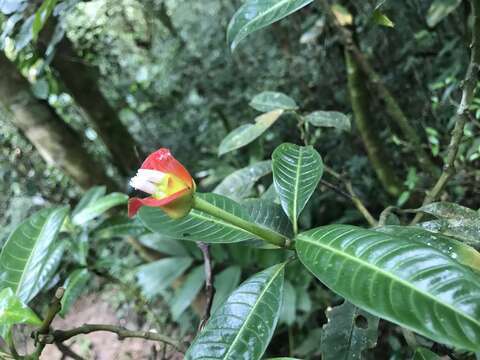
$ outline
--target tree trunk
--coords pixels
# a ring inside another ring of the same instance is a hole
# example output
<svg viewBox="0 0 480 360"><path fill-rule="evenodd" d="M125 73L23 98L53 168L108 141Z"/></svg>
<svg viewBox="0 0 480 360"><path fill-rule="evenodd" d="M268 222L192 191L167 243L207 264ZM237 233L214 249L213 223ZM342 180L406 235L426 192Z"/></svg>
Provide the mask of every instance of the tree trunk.
<svg viewBox="0 0 480 360"><path fill-rule="evenodd" d="M58 167L74 180L78 185L84 189L100 184L106 184L111 191L119 188L106 174L102 166L94 163L91 157L80 144L79 137L54 111L47 102L38 99L33 96L30 85L26 79L22 76L14 64L6 58L4 54L0 52L0 71L2 75L0 79L0 103L12 114L9 118L15 126L21 130L26 137L35 147L48 164Z"/></svg>
<svg viewBox="0 0 480 360"><path fill-rule="evenodd" d="M369 107L369 95L366 86L366 80L364 75L360 70L354 57L350 55L349 51L345 48L345 57L347 69L348 86L355 122L367 152L370 161L378 178L386 191L390 195L396 197L400 195L402 188L402 182L397 178L393 169L385 155L385 151L377 131L372 127L371 118Z"/></svg>
<svg viewBox="0 0 480 360"><path fill-rule="evenodd" d="M133 138L105 97L100 90L98 81L100 77L98 69L86 63L76 52L72 43L67 37L63 36L62 40L56 45L55 54L50 65L58 74L62 82L76 103L88 116L100 137L112 155L112 161L123 175L128 176L138 168L139 162L143 157ZM52 17L40 34L38 44L41 54L45 52L57 25L56 19Z"/></svg>

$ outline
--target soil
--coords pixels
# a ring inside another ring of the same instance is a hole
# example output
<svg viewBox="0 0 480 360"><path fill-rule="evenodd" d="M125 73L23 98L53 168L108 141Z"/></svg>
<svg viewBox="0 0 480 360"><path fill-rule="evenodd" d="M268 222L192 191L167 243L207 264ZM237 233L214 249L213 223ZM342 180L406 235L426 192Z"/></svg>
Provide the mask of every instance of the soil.
<svg viewBox="0 0 480 360"><path fill-rule="evenodd" d="M115 334L104 332L95 332L89 334L77 336L63 343L69 347L69 348L86 360L131 360L154 359L172 359L179 360L183 358L182 354L168 350L164 353L161 345L155 342L139 339L128 338L120 341ZM105 297L98 294L89 294L79 299L72 307L65 319L57 317L51 326L55 329L71 329L82 325L86 323L95 324L110 324L119 325L134 330L140 330L134 314L127 315L123 318L119 319L113 306ZM41 360L50 360L71 359L71 357L62 357L63 355L55 345L47 345L42 353ZM148 328L142 328L142 330L148 330Z"/></svg>

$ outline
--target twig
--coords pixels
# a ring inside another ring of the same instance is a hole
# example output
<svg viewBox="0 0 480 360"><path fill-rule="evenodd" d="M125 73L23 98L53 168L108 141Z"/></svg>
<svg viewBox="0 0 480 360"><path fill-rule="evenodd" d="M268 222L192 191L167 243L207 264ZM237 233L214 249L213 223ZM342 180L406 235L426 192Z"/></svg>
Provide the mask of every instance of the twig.
<svg viewBox="0 0 480 360"><path fill-rule="evenodd" d="M155 332L143 331L133 331L116 325L96 324L85 324L79 327L69 330L55 330L39 340L44 344L56 343L65 341L78 335L101 331L116 333L120 341L126 338L141 338L149 340L162 342L172 346L177 350L181 352L185 351L183 344L164 335L159 334Z"/></svg>
<svg viewBox="0 0 480 360"><path fill-rule="evenodd" d="M461 101L457 109L456 116L456 120L447 153L447 157L445 161L442 173L433 187L427 194L423 202L422 207L435 201L439 196L454 173L455 167L455 161L457 157L465 125L469 117L469 107L473 100L478 79L478 73L480 65L480 0L471 0L473 19L472 39L470 60L463 84L463 88ZM412 225L418 223L424 215L420 211L414 218L411 223Z"/></svg>
<svg viewBox="0 0 480 360"><path fill-rule="evenodd" d="M56 291L53 299L47 311L47 314L39 328L31 335L35 340L35 350L31 357L31 358L35 359L39 358L46 344L41 340L49 333L51 324L58 313L61 309L61 300L64 294L65 290L63 287L59 287Z"/></svg>
<svg viewBox="0 0 480 360"><path fill-rule="evenodd" d="M64 294L65 290L63 287L59 287L56 291L53 299L48 309L47 314L44 319L40 327L36 332L37 334L42 335L48 333L52 322L55 317L61 309L61 300Z"/></svg>
<svg viewBox="0 0 480 360"><path fill-rule="evenodd" d="M76 353L67 346L64 344L60 342L56 342L55 344L59 350L63 355L71 358L75 360L85 360L85 359Z"/></svg>
<svg viewBox="0 0 480 360"><path fill-rule="evenodd" d="M342 175L339 174L329 167L324 165L324 171L339 180L339 181L343 182L348 192L348 198L352 201L355 206L364 217L367 221L371 227L377 226L377 222L358 196L356 194L350 181L345 179Z"/></svg>
<svg viewBox="0 0 480 360"><path fill-rule="evenodd" d="M354 199L351 194L348 193L344 191L340 188L333 184L323 179L320 180L321 184L322 184L328 188L342 196L343 196L353 201Z"/></svg>
<svg viewBox="0 0 480 360"><path fill-rule="evenodd" d="M433 175L439 171L422 146L422 142L415 128L411 126L409 121L405 114L400 107L397 101L384 84L382 80L363 53L354 42L352 32L339 23L329 4L328 0L319 0L320 3L330 22L335 28L339 36L342 43L355 59L361 69L367 77L371 85L375 87L378 93L385 103L385 109L390 116L398 125L405 137L410 141L421 165Z"/></svg>
<svg viewBox="0 0 480 360"><path fill-rule="evenodd" d="M213 284L213 280L212 261L209 250L209 245L202 242L198 242L197 245L202 252L204 260L205 278L205 285L206 301L204 313L199 325L198 331L201 331L203 329L211 315L211 309L213 304L213 300L215 292L215 289Z"/></svg>

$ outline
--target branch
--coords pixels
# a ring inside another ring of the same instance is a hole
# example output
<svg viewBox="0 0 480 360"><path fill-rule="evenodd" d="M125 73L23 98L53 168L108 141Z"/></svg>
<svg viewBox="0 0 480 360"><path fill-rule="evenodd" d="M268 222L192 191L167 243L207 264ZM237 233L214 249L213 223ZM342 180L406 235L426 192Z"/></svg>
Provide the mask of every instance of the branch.
<svg viewBox="0 0 480 360"><path fill-rule="evenodd" d="M480 0L471 0L473 19L472 39L470 60L463 84L463 88L461 101L457 109L455 125L451 137L447 152L447 156L444 165L442 173L433 187L427 194L423 202L422 207L435 201L443 191L447 183L455 172L455 161L457 157L465 125L469 118L469 108L473 100L478 79L478 73L480 65ZM420 211L412 221L412 225L418 223L424 215Z"/></svg>
<svg viewBox="0 0 480 360"><path fill-rule="evenodd" d="M56 342L55 344L64 357L68 358L69 357L75 360L85 360L85 359L76 353L67 346L64 344L60 342Z"/></svg>
<svg viewBox="0 0 480 360"><path fill-rule="evenodd" d="M143 338L143 339L161 342L170 345L180 352L184 352L185 350L183 344L164 335L159 334L155 332L143 331L133 331L119 326L99 324L84 324L84 325L74 329L68 330L55 330L41 339L43 344L47 344L63 342L78 335L101 331L116 333L120 341L126 338Z"/></svg>
<svg viewBox="0 0 480 360"><path fill-rule="evenodd" d="M56 291L53 299L47 311L47 314L39 328L34 333L33 331L32 336L35 340L35 350L32 356L33 359L39 359L42 352L46 344L41 340L49 333L51 324L58 313L61 309L61 300L64 294L65 290L63 287L59 287Z"/></svg>
<svg viewBox="0 0 480 360"><path fill-rule="evenodd" d="M213 304L213 300L215 292L213 282L212 261L209 250L209 245L202 242L198 242L197 245L202 252L204 260L205 274L205 285L206 301L204 314L200 322L198 331L204 330L203 329L211 315L211 309Z"/></svg>
<svg viewBox="0 0 480 360"><path fill-rule="evenodd" d="M381 78L374 69L368 60L355 43L351 31L340 24L332 11L330 6L327 0L320 0L320 3L330 22L337 31L341 42L356 61L363 72L367 76L368 80L376 89L378 93L385 103L385 109L390 116L399 126L405 138L410 141L414 151L417 154L420 165L432 174L438 173L438 169L432 161L427 153L422 146L422 142L415 128L410 125L409 121L394 97L383 83Z"/></svg>
<svg viewBox="0 0 480 360"><path fill-rule="evenodd" d="M356 194L350 181L345 179L344 177L329 167L324 165L325 172L336 178L338 180L344 183L349 195L347 196L353 203L358 210L364 217L367 221L371 227L377 226L377 222L358 196ZM341 195L346 194L340 190ZM335 190L338 192L340 191ZM321 182L324 183L326 182Z"/></svg>

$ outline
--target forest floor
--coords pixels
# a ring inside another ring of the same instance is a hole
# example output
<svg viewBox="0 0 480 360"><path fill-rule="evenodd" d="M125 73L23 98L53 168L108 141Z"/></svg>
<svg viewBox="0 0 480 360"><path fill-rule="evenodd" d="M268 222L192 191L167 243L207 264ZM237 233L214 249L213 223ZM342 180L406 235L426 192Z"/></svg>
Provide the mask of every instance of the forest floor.
<svg viewBox="0 0 480 360"><path fill-rule="evenodd" d="M104 332L96 332L90 334L77 336L65 342L68 347L83 358L87 360L132 360L155 359L182 359L182 355L178 353L167 352L163 357L162 350L159 345L151 341L130 338L120 341L115 334ZM138 324L136 321L134 313L128 314L124 314L123 318L119 319L118 313L112 303L108 298L108 294L114 296L114 294L97 293L84 296L78 300L71 309L65 319L58 317L53 321L53 328L58 329L69 329L80 326L86 323L108 324L119 325L131 329L138 329ZM55 360L66 359L55 345L47 345L42 354L41 360ZM156 352L161 354L154 355Z"/></svg>

